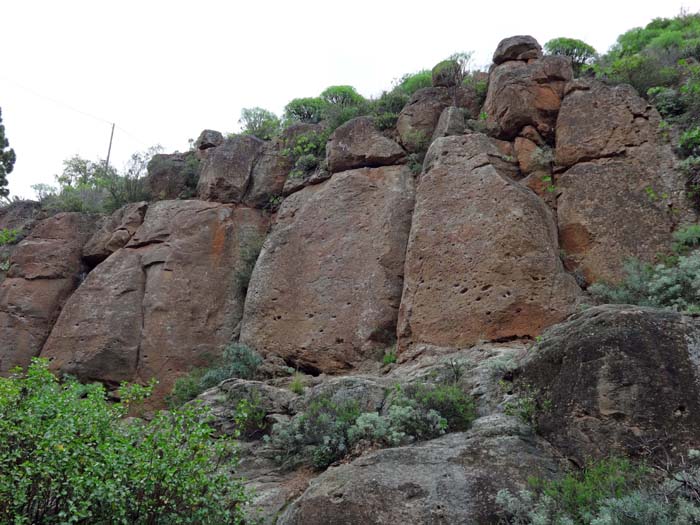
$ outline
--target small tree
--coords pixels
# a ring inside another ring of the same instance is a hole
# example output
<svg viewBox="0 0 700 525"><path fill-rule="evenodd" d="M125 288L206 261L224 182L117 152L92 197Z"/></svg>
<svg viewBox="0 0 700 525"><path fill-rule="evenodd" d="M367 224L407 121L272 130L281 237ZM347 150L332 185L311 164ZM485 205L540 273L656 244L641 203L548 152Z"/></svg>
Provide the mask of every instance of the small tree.
<svg viewBox="0 0 700 525"><path fill-rule="evenodd" d="M340 85L338 86L330 86L322 92L320 96L326 103L345 107L350 106L356 106L365 102L364 97L358 93L354 87L346 85Z"/></svg>
<svg viewBox="0 0 700 525"><path fill-rule="evenodd" d="M244 108L241 112L241 117L238 122L242 127L242 134L251 135L264 140L269 140L278 133L280 126L280 119L273 113L258 106L253 108Z"/></svg>
<svg viewBox="0 0 700 525"><path fill-rule="evenodd" d="M317 123L321 121L323 117L323 111L326 105L325 101L318 97L309 97L305 98L298 98L294 99L287 104L285 108L285 121L292 122Z"/></svg>
<svg viewBox="0 0 700 525"><path fill-rule="evenodd" d="M566 56L571 58L574 71L578 74L583 66L590 63L597 55L596 50L588 44L580 40L569 38L562 37L549 40L544 47L546 52L551 55L559 55Z"/></svg>
<svg viewBox="0 0 700 525"><path fill-rule="evenodd" d="M2 123L2 118L1 107L0 109L0 197L7 198L9 194L7 177L12 171L16 160L16 156L14 150L9 147L9 142L5 136L5 129Z"/></svg>

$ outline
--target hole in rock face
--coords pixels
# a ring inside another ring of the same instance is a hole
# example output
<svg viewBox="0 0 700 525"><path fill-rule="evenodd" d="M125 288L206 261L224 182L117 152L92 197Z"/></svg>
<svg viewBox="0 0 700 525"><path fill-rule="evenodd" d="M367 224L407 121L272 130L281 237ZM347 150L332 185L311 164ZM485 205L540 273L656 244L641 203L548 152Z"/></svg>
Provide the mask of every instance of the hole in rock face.
<svg viewBox="0 0 700 525"><path fill-rule="evenodd" d="M297 360L295 357L287 357L283 359L287 366L304 374L313 376L315 377L320 375L321 371L316 367L308 363Z"/></svg>

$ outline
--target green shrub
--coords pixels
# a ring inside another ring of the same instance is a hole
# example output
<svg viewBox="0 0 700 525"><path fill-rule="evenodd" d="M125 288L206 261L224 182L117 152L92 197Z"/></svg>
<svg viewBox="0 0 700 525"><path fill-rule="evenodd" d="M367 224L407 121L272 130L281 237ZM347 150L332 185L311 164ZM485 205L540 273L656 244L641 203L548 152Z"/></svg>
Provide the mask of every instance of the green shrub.
<svg viewBox="0 0 700 525"><path fill-rule="evenodd" d="M284 155L290 160L294 167L288 177L295 178L302 178L308 175L320 165L325 157L326 144L330 134L328 128L321 131L312 131L298 135L287 140L281 152Z"/></svg>
<svg viewBox="0 0 700 525"><path fill-rule="evenodd" d="M661 87L653 87L647 90L647 96L649 99L655 106L661 115L665 118L677 116L683 113L685 106L679 92L673 88Z"/></svg>
<svg viewBox="0 0 700 525"><path fill-rule="evenodd" d="M591 63L597 54L595 48L580 40L563 37L550 40L544 44L544 48L547 53L551 55L559 55L571 58L574 71L578 75L584 66Z"/></svg>
<svg viewBox="0 0 700 525"><path fill-rule="evenodd" d="M19 241L19 236L20 232L15 229L10 229L4 228L0 230L0 246L8 245L13 244Z"/></svg>
<svg viewBox="0 0 700 525"><path fill-rule="evenodd" d="M595 298L604 303L631 304L671 309L683 312L695 312L700 310L700 253L696 252L688 255L682 255L672 259L671 264L646 264L634 259L627 262L624 267L626 275L622 282L617 285L610 285L603 283L596 283L588 289Z"/></svg>
<svg viewBox="0 0 700 525"><path fill-rule="evenodd" d="M393 91L401 92L402 93L409 97L420 89L426 88L432 86L432 72L429 70L421 70L420 72L405 75L398 80Z"/></svg>
<svg viewBox="0 0 700 525"><path fill-rule="evenodd" d="M47 360L34 360L25 374L18 372L8 378L0 378L0 470L0 522L17 524L102 523L130 525L155 524L244 523L243 506L247 500L242 484L231 473L238 463L235 448L229 439L212 440L213 431L202 408L190 406L170 412L158 412L151 421L130 422L123 419L130 407L149 393L150 389L136 386L121 388L122 403L109 403L104 387L98 384L83 385L72 379L61 383L49 372Z"/></svg>
<svg viewBox="0 0 700 525"><path fill-rule="evenodd" d="M172 392L168 398L169 404L173 407L178 407L191 400L206 390L215 386L227 379L231 378L252 379L263 360L259 354L245 345L234 343L224 349L222 357L218 359L212 367L205 369L194 369L188 374L176 380Z"/></svg>
<svg viewBox="0 0 700 525"><path fill-rule="evenodd" d="M383 355L382 362L384 366L391 364L396 363L397 359L396 346L386 349Z"/></svg>
<svg viewBox="0 0 700 525"><path fill-rule="evenodd" d="M347 107L352 106L357 106L365 102L365 99L358 93L354 87L346 85L341 85L337 86L331 86L327 88L321 93L320 98L325 101L327 105L343 106Z"/></svg>
<svg viewBox="0 0 700 525"><path fill-rule="evenodd" d="M289 390L298 395L303 394L305 387L303 375L298 372L296 372L293 377L289 385Z"/></svg>
<svg viewBox="0 0 700 525"><path fill-rule="evenodd" d="M453 432L466 430L474 419L476 414L473 399L456 385L431 385L418 383L409 385L403 388L397 387L394 397L391 401L391 406L409 407L416 410L418 426L414 428L406 427L400 428L407 434L422 439L434 437L447 431ZM442 420L437 425L433 424L434 418L433 414L437 414Z"/></svg>
<svg viewBox="0 0 700 525"><path fill-rule="evenodd" d="M252 135L263 140L269 140L279 133L281 125L280 119L273 113L262 108L256 107L252 108L246 108L242 109L240 118L238 122L242 127L242 134L248 135Z"/></svg>
<svg viewBox="0 0 700 525"><path fill-rule="evenodd" d="M681 154L685 156L700 155L700 126L697 126L682 133L679 139L679 147Z"/></svg>
<svg viewBox="0 0 700 525"><path fill-rule="evenodd" d="M326 106L326 102L322 99L318 97L300 98L291 100L285 107L285 121L290 122L319 123L323 117L323 111Z"/></svg>

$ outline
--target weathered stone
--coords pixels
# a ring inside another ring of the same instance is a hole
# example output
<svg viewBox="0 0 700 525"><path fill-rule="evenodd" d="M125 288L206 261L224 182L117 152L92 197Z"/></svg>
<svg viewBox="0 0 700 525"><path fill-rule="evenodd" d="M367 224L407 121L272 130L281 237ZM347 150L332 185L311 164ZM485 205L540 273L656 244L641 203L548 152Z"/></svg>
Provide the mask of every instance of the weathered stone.
<svg viewBox="0 0 700 525"><path fill-rule="evenodd" d="M455 60L448 59L440 62L432 69L432 83L433 87L454 87L460 76L460 64Z"/></svg>
<svg viewBox="0 0 700 525"><path fill-rule="evenodd" d="M197 190L200 199L228 203L238 203L242 201L250 185L254 166L264 148L265 142L250 135L241 135L226 140L223 144L210 150L202 163Z"/></svg>
<svg viewBox="0 0 700 525"><path fill-rule="evenodd" d="M539 167L539 161L535 155L538 150L538 146L532 141L526 138L520 137L516 137L514 144L514 150L521 172L525 175L529 174L537 168Z"/></svg>
<svg viewBox="0 0 700 525"><path fill-rule="evenodd" d="M520 380L530 385L551 408L538 415L538 431L566 455L582 465L587 457L602 458L610 455L651 453L653 458L681 457L687 449L700 447L700 361L698 355L700 340L700 321L673 312L623 305L607 305L589 309L547 332L535 351L529 353L523 364Z"/></svg>
<svg viewBox="0 0 700 525"><path fill-rule="evenodd" d="M532 126L544 137L553 138L554 129L566 82L572 79L573 73L570 59L560 56L547 56L529 63L521 62L506 62L494 68L490 75L489 85L484 110L487 115L487 123L496 127L499 138L511 139L518 135L525 126Z"/></svg>
<svg viewBox="0 0 700 525"><path fill-rule="evenodd" d="M155 154L148 164L147 169L148 173L145 179L145 190L151 200L163 200L192 197L196 192L200 162L193 151L184 153L162 154Z"/></svg>
<svg viewBox="0 0 700 525"><path fill-rule="evenodd" d="M408 152L424 151L428 147L441 115L445 108L454 105L455 101L450 89L438 87L439 88L424 88L415 92L408 103L400 113L397 121L396 128L402 145ZM480 110L477 97L473 89L464 87L457 90L457 106L464 109L468 118L476 118Z"/></svg>
<svg viewBox="0 0 700 525"><path fill-rule="evenodd" d="M441 114L432 137L432 141L440 137L465 134L466 130L466 121L464 112L462 108L458 108L453 106L449 106L443 110Z"/></svg>
<svg viewBox="0 0 700 525"><path fill-rule="evenodd" d="M162 403L164 395L170 391L176 378L196 367L205 366L220 355L223 347L234 337L241 316L245 289L240 277L250 271L250 252L264 237L269 220L259 210L194 201L162 201L150 205L143 223L125 247L115 253L94 269L65 306L41 354L52 359L53 369L72 374L82 379L97 380L114 386L121 381L147 381L155 376L159 382L152 399L154 406Z"/></svg>
<svg viewBox="0 0 700 525"><path fill-rule="evenodd" d="M557 145L555 154L557 165L572 166L564 173L556 176L558 220L560 242L569 259L589 283L601 280L616 282L624 276L623 267L625 261L632 257L650 261L670 248L672 232L676 224L695 220L685 195L683 178L674 170L675 158L670 147L658 133L659 114L627 86L610 87L594 81L576 81L570 85L557 122Z"/></svg>
<svg viewBox="0 0 700 525"><path fill-rule="evenodd" d="M520 423L504 416L493 416L476 421L472 430L465 433L454 433L421 444L382 450L362 456L350 463L331 468L312 481L303 495L290 506L278 520L278 525L346 525L402 523L420 525L441 523L480 524L497 522L495 495L501 488L515 491L525 488L527 476L538 476L546 479L555 476L561 468L551 447Z"/></svg>
<svg viewBox="0 0 700 525"><path fill-rule="evenodd" d="M518 35L501 40L493 56L493 63L497 65L507 61L527 61L533 59L537 59L542 57L542 49L536 39L528 35Z"/></svg>
<svg viewBox="0 0 700 525"><path fill-rule="evenodd" d="M99 230L93 234L83 248L83 257L91 266L95 266L113 253L127 244L142 222L148 206L148 202L139 202L126 205L116 211L107 219Z"/></svg>
<svg viewBox="0 0 700 525"><path fill-rule="evenodd" d="M375 127L370 117L357 117L338 127L331 136L326 148L326 156L329 172L334 173L364 167L377 167L395 164L405 158L405 152L397 143L381 134Z"/></svg>
<svg viewBox="0 0 700 525"><path fill-rule="evenodd" d="M565 273L559 259L556 229L550 211L537 196L497 170L491 160L499 157L499 152L486 136L478 134L436 139L427 154L416 197L416 203L406 257L404 290L398 324L399 343L403 350L416 342L455 347L471 345L480 341L535 336L546 327L563 319L572 312L580 292L572 277Z"/></svg>
<svg viewBox="0 0 700 525"><path fill-rule="evenodd" d="M205 129L200 134L198 138L194 144L195 149L200 150L204 150L212 148L220 145L224 143L224 138L222 134L218 131L213 130Z"/></svg>
<svg viewBox="0 0 700 525"><path fill-rule="evenodd" d="M305 188L285 200L277 215L277 221L265 243L251 280L241 332L241 341L263 352L280 355L290 364L302 370L336 372L347 368L376 350L388 346L394 336L397 310L401 292L404 256L413 203L413 177L406 166L371 168L340 172L324 183Z"/></svg>
<svg viewBox="0 0 700 525"><path fill-rule="evenodd" d="M10 259L10 267L6 278L0 285L0 373L6 372L16 366L27 366L32 358L38 355L63 304L79 283L83 269L81 251L84 244L91 234L95 223L95 218L77 213L61 213L37 223L30 234L15 248Z"/></svg>
<svg viewBox="0 0 700 525"><path fill-rule="evenodd" d="M321 398L326 398L336 405L341 406L345 403L355 402L361 412L376 412L382 409L388 387L378 382L375 378L359 376L344 376L331 378L307 390L303 397L297 399L293 405L296 412L304 412L310 404Z"/></svg>
<svg viewBox="0 0 700 525"><path fill-rule="evenodd" d="M17 232L16 242L0 245L0 282L3 281L9 268L9 262L14 249L21 239L27 236L33 227L36 221L45 217L45 213L42 212L40 203L35 201L15 201L5 206L0 206L0 230L13 230Z"/></svg>

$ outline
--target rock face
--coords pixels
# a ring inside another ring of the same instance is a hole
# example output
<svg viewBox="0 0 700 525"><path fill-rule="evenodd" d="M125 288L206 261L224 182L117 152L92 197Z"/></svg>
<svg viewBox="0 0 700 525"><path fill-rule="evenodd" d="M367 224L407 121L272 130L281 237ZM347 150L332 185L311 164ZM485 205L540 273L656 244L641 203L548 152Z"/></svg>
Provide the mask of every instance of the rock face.
<svg viewBox="0 0 700 525"><path fill-rule="evenodd" d="M438 138L429 150L417 190L416 203L406 257L405 282L398 327L399 343L402 349L415 343L428 343L442 346L461 347L482 341L535 336L546 327L563 319L573 311L579 290L572 277L565 273L559 259L556 229L550 212L539 198L497 170L492 160L499 157L499 151L484 134Z"/></svg>
<svg viewBox="0 0 700 525"><path fill-rule="evenodd" d="M375 127L370 117L358 117L345 123L335 130L327 144L326 151L326 156L329 172L334 173L364 167L377 167L395 164L405 158L405 152L397 143L381 134Z"/></svg>
<svg viewBox="0 0 700 525"><path fill-rule="evenodd" d="M85 281L67 303L41 354L51 359L53 368L86 380L99 380L111 385L124 381L146 381L155 376L159 381L152 403L162 402L162 396L170 391L176 378L194 367L208 365L235 335L242 312L245 283L239 281L251 269L251 251L264 238L269 220L257 210L197 201L162 201L150 205L143 223L125 247L113 254L90 273Z"/></svg>
<svg viewBox="0 0 700 525"><path fill-rule="evenodd" d="M62 213L37 223L30 234L13 250L6 279L0 285L0 373L4 373L16 366L27 366L32 358L38 355L66 299L79 284L84 269L81 258L82 247L93 231L95 218L77 213Z"/></svg>
<svg viewBox="0 0 700 525"><path fill-rule="evenodd" d="M116 251L126 245L143 221L148 205L147 201L128 204L116 211L109 217L98 231L93 234L83 248L83 257L91 266L95 266Z"/></svg>
<svg viewBox="0 0 700 525"><path fill-rule="evenodd" d="M621 453L677 456L688 448L696 448L700 443L700 321L672 312L639 307L606 305L589 309L548 332L535 351L530 353L523 365L522 380L539 389L540 395L551 403L551 408L539 415L538 430L566 455L582 464L586 456L597 458Z"/></svg>
<svg viewBox="0 0 700 525"><path fill-rule="evenodd" d="M689 207L685 202L683 180L674 170L674 157L670 146L658 135L659 115L628 86L608 87L596 81L575 81L569 85L557 122L556 163L569 169L556 177L558 217L561 244L569 259L579 270L589 283L601 280L617 281L623 277L622 267L627 258L634 257L649 261L668 250L674 225L694 218L685 218Z"/></svg>
<svg viewBox="0 0 700 525"><path fill-rule="evenodd" d="M291 365L312 371L338 372L349 367L371 351L389 346L394 338L396 318L401 292L405 248L413 206L413 179L409 169L400 165L371 169L367 168L338 173L326 182L305 188L286 199L278 212L277 221L264 245L251 279L241 331L241 341L263 352L280 355Z"/></svg>
<svg viewBox="0 0 700 525"><path fill-rule="evenodd" d="M397 122L396 127L402 145L409 152L425 151L429 145L443 110L448 107L454 105L454 97L449 89L442 87L434 87L417 90L400 113ZM457 106L464 109L467 117L476 119L480 110L477 97L472 89L460 88L457 91Z"/></svg>
<svg viewBox="0 0 700 525"><path fill-rule="evenodd" d="M542 52L541 47L535 38L528 35L519 35L504 39L499 43L493 57L493 63L497 65L509 61L527 61L533 59L537 59L542 57Z"/></svg>
<svg viewBox="0 0 700 525"><path fill-rule="evenodd" d="M224 142L224 138L222 134L218 131L208 129L204 129L200 134L196 141L195 140L194 147L198 150L203 151L220 145Z"/></svg>
<svg viewBox="0 0 700 525"><path fill-rule="evenodd" d="M525 488L528 475L550 478L561 467L554 458L552 449L543 441L535 437L528 428L504 416L493 416L477 420L470 432L450 434L419 445L381 450L361 457L350 463L331 468L312 481L301 497L289 507L276 523L283 525L324 525L330 523L341 525L405 523L424 525L440 523L479 524L497 522L494 499L498 490L505 488L515 491Z"/></svg>
<svg viewBox="0 0 700 525"><path fill-rule="evenodd" d="M43 218L40 203L33 201L16 201L6 206L0 207L0 230L15 230L17 233L17 243L30 232L37 220ZM16 243L0 245L0 283L4 279L9 268L9 263L11 255L16 247Z"/></svg>
<svg viewBox="0 0 700 525"><path fill-rule="evenodd" d="M442 111L432 137L433 141L440 137L455 135L460 135L466 133L466 126L465 113L463 109L452 106L449 106Z"/></svg>
<svg viewBox="0 0 700 525"><path fill-rule="evenodd" d="M188 153L160 154L154 155L147 165L148 174L145 180L145 188L151 200L161 200L192 197L196 192L199 170L199 161L193 151Z"/></svg>
<svg viewBox="0 0 700 525"><path fill-rule="evenodd" d="M486 122L496 128L498 137L509 140L513 139L526 126L532 126L544 137L553 138L554 130L566 82L572 80L573 74L570 59L560 56L547 56L529 63L518 61L505 62L495 67L490 74L489 85L484 110L488 116Z"/></svg>
<svg viewBox="0 0 700 525"><path fill-rule="evenodd" d="M242 135L227 140L218 147L210 149L202 163L197 190L199 197L204 200L227 203L241 203L250 185L254 166L264 147L265 142L252 136Z"/></svg>

